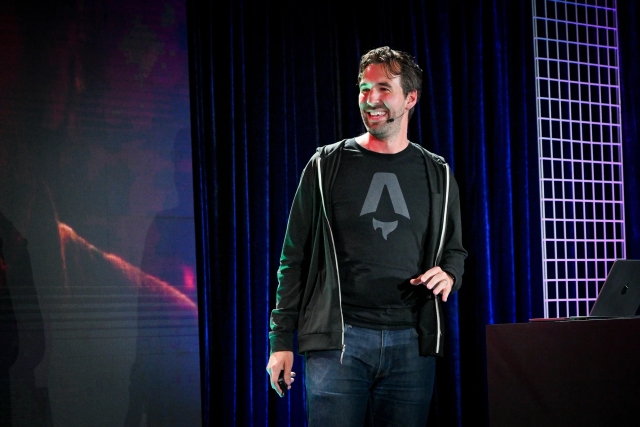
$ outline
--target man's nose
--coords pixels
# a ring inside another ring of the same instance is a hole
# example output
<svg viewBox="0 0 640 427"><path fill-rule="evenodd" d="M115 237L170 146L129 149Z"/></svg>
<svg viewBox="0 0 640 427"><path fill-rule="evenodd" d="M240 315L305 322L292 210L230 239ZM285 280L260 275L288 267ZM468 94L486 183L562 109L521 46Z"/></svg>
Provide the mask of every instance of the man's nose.
<svg viewBox="0 0 640 427"><path fill-rule="evenodd" d="M380 99L380 95L379 91L373 89L368 92L367 101L368 105L374 105L378 104Z"/></svg>

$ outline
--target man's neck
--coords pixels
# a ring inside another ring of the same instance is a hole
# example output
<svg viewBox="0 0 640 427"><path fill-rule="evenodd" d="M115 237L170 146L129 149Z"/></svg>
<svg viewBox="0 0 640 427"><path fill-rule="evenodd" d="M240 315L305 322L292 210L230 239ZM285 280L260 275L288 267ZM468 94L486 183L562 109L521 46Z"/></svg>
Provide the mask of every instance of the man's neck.
<svg viewBox="0 0 640 427"><path fill-rule="evenodd" d="M376 137L368 132L367 132L355 138L357 143L361 146L371 151L386 154L392 154L399 153L407 147L409 142L406 136L401 137L400 135L386 139L380 139Z"/></svg>

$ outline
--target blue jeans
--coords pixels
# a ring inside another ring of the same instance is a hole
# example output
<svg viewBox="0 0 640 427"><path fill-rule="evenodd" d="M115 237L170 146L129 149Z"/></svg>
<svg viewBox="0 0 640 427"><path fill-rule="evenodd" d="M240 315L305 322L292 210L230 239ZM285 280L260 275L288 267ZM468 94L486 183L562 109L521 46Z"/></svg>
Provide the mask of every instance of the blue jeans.
<svg viewBox="0 0 640 427"><path fill-rule="evenodd" d="M345 325L345 351L340 364L341 350L307 352L305 356L305 373L308 427L341 427L346 426L363 427L367 418L373 427L383 426L424 427L427 421L435 376L435 357L419 357L417 333L414 328L394 331L380 331Z"/></svg>

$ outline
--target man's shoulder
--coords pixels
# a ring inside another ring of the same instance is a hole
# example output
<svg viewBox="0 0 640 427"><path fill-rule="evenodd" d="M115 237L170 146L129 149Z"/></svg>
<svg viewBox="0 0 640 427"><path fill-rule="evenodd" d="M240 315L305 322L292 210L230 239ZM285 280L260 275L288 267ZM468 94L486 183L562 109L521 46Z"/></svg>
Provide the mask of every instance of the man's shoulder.
<svg viewBox="0 0 640 427"><path fill-rule="evenodd" d="M410 144L422 152L424 156L441 165L445 165L447 163L446 162L445 158L430 151L418 144L413 142L410 142Z"/></svg>
<svg viewBox="0 0 640 427"><path fill-rule="evenodd" d="M323 157L328 156L335 153L339 151L349 139L342 139L342 140L329 144L321 146L316 149L316 154Z"/></svg>
<svg viewBox="0 0 640 427"><path fill-rule="evenodd" d="M313 165L317 165L320 160L324 164L323 168L327 166L327 164L334 164L334 162L338 162L340 157L339 154L342 148L349 139L344 139L334 143L321 146L317 147L314 153L310 158L307 164L306 169ZM325 161L329 159L329 162Z"/></svg>

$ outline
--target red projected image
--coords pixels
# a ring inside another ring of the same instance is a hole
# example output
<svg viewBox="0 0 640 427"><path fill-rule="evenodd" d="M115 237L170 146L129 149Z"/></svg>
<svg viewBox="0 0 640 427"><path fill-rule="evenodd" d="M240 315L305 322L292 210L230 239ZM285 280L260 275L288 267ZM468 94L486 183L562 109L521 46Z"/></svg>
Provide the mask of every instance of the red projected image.
<svg viewBox="0 0 640 427"><path fill-rule="evenodd" d="M115 255L101 251L79 236L67 225L60 223L58 225L60 237L63 271L66 279L64 285L68 294L74 290L68 278L76 270L76 280L95 284L95 280L89 277L95 275L95 271L112 271L120 276L115 282L124 283L130 286L138 288L138 292L147 294L148 298L160 301L169 309L197 316L197 303L174 286L154 276L148 274ZM189 283L193 292L194 289L193 276Z"/></svg>
<svg viewBox="0 0 640 427"><path fill-rule="evenodd" d="M159 3L143 0L60 4L27 2L10 1L0 8L0 134L0 402L0 425L17 426L201 426L198 322L186 36L185 4L177 0Z"/></svg>

